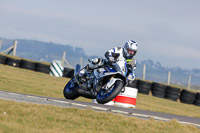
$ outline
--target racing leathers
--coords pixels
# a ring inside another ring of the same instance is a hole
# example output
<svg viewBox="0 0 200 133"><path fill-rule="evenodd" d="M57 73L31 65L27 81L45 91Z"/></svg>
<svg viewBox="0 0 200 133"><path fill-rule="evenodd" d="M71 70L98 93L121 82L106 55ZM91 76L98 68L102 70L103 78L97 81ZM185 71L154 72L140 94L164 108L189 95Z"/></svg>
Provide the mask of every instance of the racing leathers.
<svg viewBox="0 0 200 133"><path fill-rule="evenodd" d="M108 50L105 54L106 59L110 62L111 62L111 63L116 61L119 60L126 60L127 62L126 67L129 67L127 68L132 69L132 72L129 74L128 79L132 81L133 80L135 79L135 74L136 64L136 60L132 57L134 56L129 56L127 57L124 51L124 48L120 47L115 47L115 48ZM118 56L116 60L116 55L118 55Z"/></svg>

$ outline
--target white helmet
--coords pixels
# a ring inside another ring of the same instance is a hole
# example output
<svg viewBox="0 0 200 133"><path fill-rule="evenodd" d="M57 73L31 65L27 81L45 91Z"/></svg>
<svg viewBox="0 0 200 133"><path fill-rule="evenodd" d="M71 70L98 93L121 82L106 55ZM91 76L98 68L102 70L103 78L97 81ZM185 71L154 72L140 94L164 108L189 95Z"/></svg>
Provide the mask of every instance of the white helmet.
<svg viewBox="0 0 200 133"><path fill-rule="evenodd" d="M130 40L126 42L124 46L124 52L126 53L124 53L127 59L128 58L133 58L133 56L135 56L137 52L138 48L137 43L135 41L131 40Z"/></svg>

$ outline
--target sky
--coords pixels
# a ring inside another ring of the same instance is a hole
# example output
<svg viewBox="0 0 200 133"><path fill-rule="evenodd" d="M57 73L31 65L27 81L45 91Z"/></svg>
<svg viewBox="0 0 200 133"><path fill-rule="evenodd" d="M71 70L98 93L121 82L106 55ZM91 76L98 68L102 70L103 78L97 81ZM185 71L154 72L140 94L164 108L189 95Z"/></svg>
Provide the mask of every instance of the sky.
<svg viewBox="0 0 200 133"><path fill-rule="evenodd" d="M88 55L95 55L103 57L105 52L110 49L117 46L123 46L127 40L135 40L138 44L139 49L135 58L139 61L150 59L154 61L159 61L163 66L170 67L180 67L186 69L200 68L200 7L200 0L194 0L130 0L0 0L0 37L11 39L27 39L58 43L83 48L87 56Z"/></svg>

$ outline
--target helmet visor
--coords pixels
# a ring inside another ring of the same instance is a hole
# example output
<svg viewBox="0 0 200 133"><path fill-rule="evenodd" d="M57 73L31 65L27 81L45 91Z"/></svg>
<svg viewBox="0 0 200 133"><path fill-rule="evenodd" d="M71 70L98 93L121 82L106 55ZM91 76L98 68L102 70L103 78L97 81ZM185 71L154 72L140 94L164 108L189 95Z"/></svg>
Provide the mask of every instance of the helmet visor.
<svg viewBox="0 0 200 133"><path fill-rule="evenodd" d="M130 55L134 56L136 53L136 51L131 49L127 49L127 51Z"/></svg>

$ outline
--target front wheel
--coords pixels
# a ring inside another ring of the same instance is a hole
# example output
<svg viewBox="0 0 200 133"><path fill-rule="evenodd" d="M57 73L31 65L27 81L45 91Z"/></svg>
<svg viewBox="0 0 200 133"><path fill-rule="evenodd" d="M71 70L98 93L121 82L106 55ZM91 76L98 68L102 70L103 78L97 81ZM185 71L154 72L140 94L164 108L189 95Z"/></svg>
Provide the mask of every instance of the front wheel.
<svg viewBox="0 0 200 133"><path fill-rule="evenodd" d="M79 97L78 92L77 91L78 87L77 83L72 82L75 80L74 78L72 79L68 82L64 88L63 93L66 99L72 99L73 100Z"/></svg>
<svg viewBox="0 0 200 133"><path fill-rule="evenodd" d="M121 91L123 87L123 82L119 80L114 81L116 82L111 86L112 87L108 89L110 90L102 89L98 92L98 94L96 98L97 102L101 104L104 104L114 99Z"/></svg>

